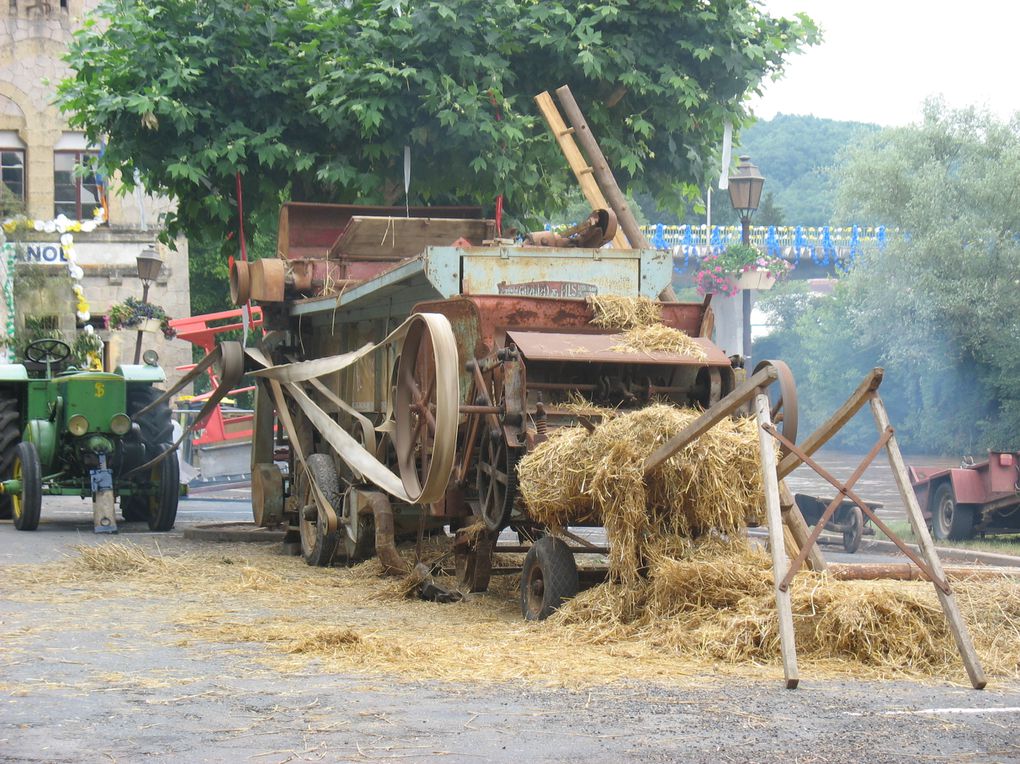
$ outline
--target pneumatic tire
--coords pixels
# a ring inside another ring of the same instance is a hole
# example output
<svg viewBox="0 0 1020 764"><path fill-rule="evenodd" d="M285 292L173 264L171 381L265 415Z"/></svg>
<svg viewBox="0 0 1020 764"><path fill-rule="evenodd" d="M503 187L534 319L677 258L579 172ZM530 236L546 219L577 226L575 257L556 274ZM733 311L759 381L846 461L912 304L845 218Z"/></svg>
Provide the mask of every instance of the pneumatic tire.
<svg viewBox="0 0 1020 764"><path fill-rule="evenodd" d="M20 408L18 398L8 390L1 390L0 395L0 481L10 479L12 472L16 448L21 438L20 417ZM0 520L12 519L13 514L13 508L11 496L0 494Z"/></svg>
<svg viewBox="0 0 1020 764"><path fill-rule="evenodd" d="M573 554L562 540L551 536L544 536L535 542L526 555L521 576L520 595L522 613L525 619L530 621L543 620L549 616L567 600L575 596L579 588L579 578Z"/></svg>

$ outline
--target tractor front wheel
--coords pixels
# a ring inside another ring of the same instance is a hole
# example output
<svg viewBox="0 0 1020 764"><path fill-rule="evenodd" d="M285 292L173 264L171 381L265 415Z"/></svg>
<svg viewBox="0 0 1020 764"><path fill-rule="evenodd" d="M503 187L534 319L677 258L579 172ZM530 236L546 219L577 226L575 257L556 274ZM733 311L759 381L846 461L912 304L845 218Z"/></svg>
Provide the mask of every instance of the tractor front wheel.
<svg viewBox="0 0 1020 764"><path fill-rule="evenodd" d="M9 390L0 391L0 481L6 480L11 477L15 457L16 447L21 437L19 402L17 397L12 395ZM11 496L5 495L0 495L0 520L11 519L13 513Z"/></svg>
<svg viewBox="0 0 1020 764"><path fill-rule="evenodd" d="M21 441L15 450L12 473L12 479L21 481L21 492L12 496L14 526L18 531L34 531L38 526L41 513L42 481L40 460L35 446L32 442Z"/></svg>

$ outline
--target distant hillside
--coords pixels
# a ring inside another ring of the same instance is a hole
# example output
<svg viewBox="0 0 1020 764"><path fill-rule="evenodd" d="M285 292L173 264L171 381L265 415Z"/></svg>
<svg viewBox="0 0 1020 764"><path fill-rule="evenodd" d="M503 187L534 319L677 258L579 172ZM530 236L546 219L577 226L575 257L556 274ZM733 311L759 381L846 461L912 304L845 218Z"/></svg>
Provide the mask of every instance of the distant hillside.
<svg viewBox="0 0 1020 764"><path fill-rule="evenodd" d="M771 120L758 121L739 136L739 154L748 154L766 178L764 191L772 195L775 207L782 212L782 225L828 225L832 211L832 191L823 170L832 164L843 146L856 142L863 135L880 129L878 125L822 119L814 117L779 114Z"/></svg>
<svg viewBox="0 0 1020 764"><path fill-rule="evenodd" d="M833 194L824 171L833 164L840 150L866 134L880 129L879 125L823 119L813 117L780 114L770 120L760 120L740 134L733 151L733 166L740 154L748 154L766 178L762 205L754 220L759 224L821 226L830 224ZM669 223L704 223L704 216L691 214L681 221L674 214L658 211L650 196L639 194L636 198L649 221ZM724 192L713 192L713 223L728 225L736 223L737 219Z"/></svg>

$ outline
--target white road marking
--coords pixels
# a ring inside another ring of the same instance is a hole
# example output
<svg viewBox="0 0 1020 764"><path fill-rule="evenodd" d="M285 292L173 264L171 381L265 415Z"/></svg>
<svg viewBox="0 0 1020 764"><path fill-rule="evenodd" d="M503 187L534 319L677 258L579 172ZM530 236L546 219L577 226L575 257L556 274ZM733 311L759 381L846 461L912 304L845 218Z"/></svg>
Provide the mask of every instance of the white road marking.
<svg viewBox="0 0 1020 764"><path fill-rule="evenodd" d="M1020 707L1004 707L1002 708L937 708L910 710L898 710L879 712L879 715L893 716L898 715L935 715L958 714L962 715L981 714L991 714L1020 713ZM874 715L873 713L863 712L852 712L848 715L859 716L865 716Z"/></svg>

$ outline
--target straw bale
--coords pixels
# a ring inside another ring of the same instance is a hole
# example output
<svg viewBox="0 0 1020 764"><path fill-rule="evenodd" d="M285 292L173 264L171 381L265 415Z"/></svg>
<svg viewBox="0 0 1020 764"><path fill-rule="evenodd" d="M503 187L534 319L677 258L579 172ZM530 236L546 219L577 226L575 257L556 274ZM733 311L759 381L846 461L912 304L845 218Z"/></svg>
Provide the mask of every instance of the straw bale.
<svg viewBox="0 0 1020 764"><path fill-rule="evenodd" d="M654 324L627 329L620 337L620 342L609 349L619 352L630 353L668 352L692 357L700 361L707 359L707 353L701 345L683 331L661 324Z"/></svg>
<svg viewBox="0 0 1020 764"><path fill-rule="evenodd" d="M594 316L590 323L603 328L627 329L657 324L661 323L661 303L643 296L591 295L585 298L592 309Z"/></svg>
<svg viewBox="0 0 1020 764"><path fill-rule="evenodd" d="M618 416L602 423L591 433L580 427L560 428L519 463L518 474L522 496L532 518L554 529L573 523L592 522L605 526L611 547L609 561L612 579L633 582L645 565L650 541L660 546L681 543L685 539L712 533L732 534L743 528L748 517L760 518L763 496L756 430L753 420L726 420L680 451L645 481L642 463L654 450L696 418L700 412L659 404Z"/></svg>

